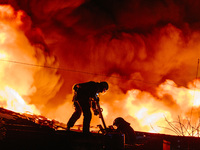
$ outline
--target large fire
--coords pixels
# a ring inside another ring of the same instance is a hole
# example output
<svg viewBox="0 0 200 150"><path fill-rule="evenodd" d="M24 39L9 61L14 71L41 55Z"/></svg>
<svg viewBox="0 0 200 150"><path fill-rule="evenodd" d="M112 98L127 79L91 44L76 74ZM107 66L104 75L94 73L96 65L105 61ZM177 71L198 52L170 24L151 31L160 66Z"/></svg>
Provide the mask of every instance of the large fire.
<svg viewBox="0 0 200 150"><path fill-rule="evenodd" d="M137 90L132 90L128 92L128 96L126 100L127 101L126 106L129 112L129 114L135 118L138 118L141 126L146 130L152 132L157 132L164 133L169 132L172 134L177 132L173 131L169 131L169 124L175 123L174 127L180 131L183 126L188 129L184 129L183 133L178 133L181 135L191 135L191 128L187 128L191 122L191 127L193 127L195 132L197 132L199 127L198 124L198 116L195 116L199 113L198 109L200 105L199 102L200 96L199 98L200 90L195 88L198 86L199 88L199 80L196 80L188 85L188 88L182 87L178 87L172 80L167 80L158 87L157 92L158 97L155 97L146 92L144 92ZM168 131L165 130L168 126ZM167 99L169 101L164 101ZM181 121L180 118L178 118L181 117ZM195 134L197 133L192 133Z"/></svg>
<svg viewBox="0 0 200 150"><path fill-rule="evenodd" d="M35 63L35 60L30 58L32 48L31 47L22 31L19 30L21 25L21 16L22 12L20 11L15 14L13 8L10 6L0 6L0 20L1 18L0 27L1 28L0 35L0 57L1 61L0 70L1 74L0 77L1 81L0 88L0 103L2 107L15 111L23 113L25 112L29 112L37 114L40 114L39 110L33 105L28 104L21 96L25 96L34 89L29 89L29 82L32 82L32 75L28 68L22 68L21 66L17 66L3 62L2 60L18 60L23 59L28 62Z"/></svg>
<svg viewBox="0 0 200 150"><path fill-rule="evenodd" d="M23 11L16 11L9 5L1 5L0 8L0 46L0 57L1 61L0 68L0 78L1 82L0 87L0 102L1 106L14 111L21 112L28 112L36 114L40 114L40 110L32 103L33 98L29 98L34 96L34 93L39 90L49 99L57 90L53 87L60 78L55 75L56 71L52 71L46 70L41 67L35 67L41 65L51 65L51 63L54 63L53 67L57 65L54 61L55 58L45 53L42 43L32 41L26 37L29 35L37 41L38 32L40 34L39 30L31 28L31 24L29 19ZM43 92L43 85L48 86L44 88L48 89L51 88L53 91ZM38 93L38 101L42 100L39 93ZM44 80L47 76L53 79L49 80ZM40 105L40 109L42 109L43 105ZM42 75L44 79L40 79ZM24 62L22 63L16 63L18 62Z"/></svg>
<svg viewBox="0 0 200 150"><path fill-rule="evenodd" d="M66 123L73 111L71 86L77 82L84 82L90 80L104 80L108 81L110 87L106 94L100 96L100 103L103 109L103 113L107 125L111 125L116 117L120 116L129 122L135 130L140 131L155 132L169 134L177 134L199 136L198 130L199 126L200 89L200 80L194 77L190 74L189 82L185 81L184 77L175 81L171 79L180 74L173 70L172 66L179 71L187 72L187 68L180 71L180 67L186 66L182 59L186 57L185 61L194 60L193 66L196 65L197 54L193 55L188 55L188 51L192 49L198 49L200 46L196 42L200 37L198 32L190 33L191 40L184 39L182 31L170 24L164 27L145 37L138 34L130 35L126 33L121 33L119 38L110 35L107 33L102 35L102 38L94 39L99 36L89 36L89 42L85 45L89 50L82 52L80 45L86 41L78 43L76 40L84 36L85 32L78 25L77 18L64 24L66 28L76 23L74 31L68 29L67 33L81 32L78 38L72 38L73 42L68 39L61 44L68 46L69 50L58 54L59 61L48 51L48 44L57 50L64 48L60 45L55 47L54 42L60 42L63 37L58 29L44 34L48 35L46 44L41 29L33 27L30 17L23 11L19 10L17 11L9 5L0 5L0 102L0 106L18 112L23 113L27 112L35 114L41 114L52 119L55 119ZM158 49L151 59L146 56L152 54L147 52L147 46L154 50ZM91 125L94 126L100 123L99 117L93 117ZM100 74L94 74L97 68L110 75L106 76ZM184 87L176 84L183 79ZM77 53L73 51L76 45L80 49ZM70 72L67 67L79 69ZM71 10L81 4L74 4ZM61 63L60 67L65 68L58 71L59 63ZM78 120L77 124L82 124L82 119ZM101 64L100 63L103 58L107 60ZM62 61L68 61L63 66ZM153 75L147 75L151 70ZM180 53L178 58L173 56ZM84 68L85 67L86 71L78 71ZM184 44L183 40L187 40L187 44ZM67 54L65 58L60 57L65 54ZM129 79L122 78L129 75ZM76 55L76 60L71 61ZM152 84L154 88L150 91ZM87 71L95 70L92 73ZM58 20L63 16L58 16ZM83 60L81 57L88 58ZM143 40L146 40L146 46ZM44 66L50 66L46 69ZM174 128L172 131L170 125ZM181 132L177 133L181 128ZM83 65L86 63L90 65Z"/></svg>

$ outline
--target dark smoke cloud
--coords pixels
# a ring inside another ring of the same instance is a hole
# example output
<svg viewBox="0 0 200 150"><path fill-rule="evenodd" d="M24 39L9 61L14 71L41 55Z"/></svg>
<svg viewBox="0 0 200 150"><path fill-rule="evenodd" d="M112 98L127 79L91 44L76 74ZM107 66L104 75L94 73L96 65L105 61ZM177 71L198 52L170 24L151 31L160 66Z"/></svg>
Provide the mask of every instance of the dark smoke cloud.
<svg viewBox="0 0 200 150"><path fill-rule="evenodd" d="M73 70L86 72L89 74L66 71L59 71L65 81L57 94L48 103L49 106L58 105L64 103L65 95L71 93L71 86L77 82L83 82L91 80L110 80L111 84L115 84L120 87L123 93L130 89L136 88L153 92L156 86L167 79L172 79L179 85L187 85L187 83L195 78L196 70L196 65L197 59L200 54L198 51L199 44L196 44L199 38L200 2L194 0L190 1L185 0L181 1L171 0L152 0L154 1L142 0L137 1L131 0L67 0L69 1L61 0L58 1L54 0L22 0L20 1L7 1L16 9L24 10L30 18L32 22L32 27L40 28L44 38L40 39L28 34L27 37L32 41L44 43L46 50L56 56L61 68L71 69ZM94 75L89 73L101 74L106 76ZM118 77L113 79L108 76Z"/></svg>

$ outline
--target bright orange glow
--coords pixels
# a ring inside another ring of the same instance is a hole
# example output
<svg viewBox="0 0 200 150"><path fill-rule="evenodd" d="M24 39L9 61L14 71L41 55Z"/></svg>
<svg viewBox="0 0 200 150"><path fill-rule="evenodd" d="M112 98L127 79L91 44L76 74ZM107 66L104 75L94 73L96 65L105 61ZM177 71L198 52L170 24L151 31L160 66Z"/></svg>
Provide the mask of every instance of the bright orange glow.
<svg viewBox="0 0 200 150"><path fill-rule="evenodd" d="M199 90L197 91L193 92L195 91L191 91L192 94L194 94L194 100L193 105L197 107L200 106L200 91Z"/></svg>
<svg viewBox="0 0 200 150"><path fill-rule="evenodd" d="M6 54L0 53L0 59L6 58Z"/></svg>
<svg viewBox="0 0 200 150"><path fill-rule="evenodd" d="M182 119L180 123L186 126L188 122L188 121L185 120L190 116L186 114L191 111L192 107L194 110L200 106L200 91L197 89L195 89L194 84L196 84L196 88L200 86L199 81L199 79L197 83L196 79L193 83L188 83L188 88L184 87L178 87L174 82L170 80L166 80L166 82L165 82L158 87L157 92L158 97L157 98L151 95L150 93L138 90L132 90L127 93L126 102L126 106L125 106L128 112L127 113L138 120L140 126L140 130L148 132L157 132L161 133L176 134L168 130L166 130L166 127L169 128L169 124L166 122L165 117L169 122L178 122L177 119L181 114ZM167 102L166 100L166 95L170 96ZM165 103L171 103L171 105L167 106L166 105ZM197 111L193 111L193 115L195 116L196 112ZM188 129L189 132L192 132L192 128ZM133 126L136 130L138 126L134 126L133 122ZM186 132L185 130L185 135L190 135ZM192 119L197 121L196 119L192 117ZM190 122L193 123L195 122ZM176 124L177 127L177 123Z"/></svg>
<svg viewBox="0 0 200 150"><path fill-rule="evenodd" d="M135 118L137 118L143 131L152 132L162 132L162 129L157 127L166 124L164 120L164 116L166 116L169 118L171 118L170 114L166 111L161 108L164 108L164 105L160 104L159 105L159 101L155 100L155 98L148 93L146 92L142 92L138 90L133 90L128 92L128 96L126 100L126 107L128 111L128 114ZM141 101L139 103L139 105L137 101Z"/></svg>
<svg viewBox="0 0 200 150"><path fill-rule="evenodd" d="M104 117L107 117L108 113L107 107L104 103L104 105L101 105L101 107L103 110L102 114L103 114Z"/></svg>
<svg viewBox="0 0 200 150"><path fill-rule="evenodd" d="M36 114L40 114L40 113L36 108L34 105L28 105L20 95L14 90L8 87L5 87L5 90L0 91L0 104L2 104L4 108L18 112L23 113L27 112Z"/></svg>
<svg viewBox="0 0 200 150"><path fill-rule="evenodd" d="M35 88L31 88L30 85L33 80L33 76L32 71L29 71L29 69L18 66L1 61L0 68L0 81L1 79L0 86L0 106L8 109L14 111L22 113L27 112L36 114L40 114L40 111L32 104L28 104L28 97L26 102L22 97L27 97L31 92ZM18 29L21 24L21 18L22 12L15 13L12 7L7 5L3 5L5 6L0 6L0 29L1 27L0 34L0 59L6 60L8 59L17 60L15 61L23 59L25 61L34 63L35 61L32 55L33 48L29 43L23 32Z"/></svg>

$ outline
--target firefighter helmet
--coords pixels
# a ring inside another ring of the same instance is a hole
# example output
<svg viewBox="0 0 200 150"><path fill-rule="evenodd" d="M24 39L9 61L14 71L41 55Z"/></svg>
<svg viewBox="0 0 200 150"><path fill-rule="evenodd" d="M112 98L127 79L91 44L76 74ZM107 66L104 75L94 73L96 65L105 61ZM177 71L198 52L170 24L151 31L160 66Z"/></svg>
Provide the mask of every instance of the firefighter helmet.
<svg viewBox="0 0 200 150"><path fill-rule="evenodd" d="M118 126L124 122L126 121L121 117L119 117L115 119L113 123L113 125Z"/></svg>
<svg viewBox="0 0 200 150"><path fill-rule="evenodd" d="M100 82L100 86L102 90L105 90L103 89L108 90L109 86L108 88L108 83L104 81L102 82Z"/></svg>

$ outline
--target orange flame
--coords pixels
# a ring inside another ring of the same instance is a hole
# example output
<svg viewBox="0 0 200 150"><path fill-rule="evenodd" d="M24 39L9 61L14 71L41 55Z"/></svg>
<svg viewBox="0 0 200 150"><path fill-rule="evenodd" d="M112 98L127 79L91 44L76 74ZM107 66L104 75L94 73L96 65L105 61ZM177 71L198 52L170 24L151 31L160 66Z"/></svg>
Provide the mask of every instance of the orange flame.
<svg viewBox="0 0 200 150"><path fill-rule="evenodd" d="M36 114L40 114L40 111L33 105L28 104L22 97L22 94L24 97L34 91L34 87L32 88L28 85L33 81L32 76L32 72L25 68L25 69L19 66L17 66L3 62L1 62L0 69L0 74L1 72L0 79L1 80L0 87L0 106L17 112L23 113L27 111ZM1 18L0 25L1 29L0 34L0 59L7 60L7 59L18 60L22 59L28 62L34 63L34 59L29 52L33 49L29 43L23 32L19 30L21 23L22 25L21 19L22 11L15 12L11 6L7 5L2 5L0 8L0 20Z"/></svg>
<svg viewBox="0 0 200 150"><path fill-rule="evenodd" d="M27 112L36 114L40 114L39 109L38 111L34 105L30 105L25 102L23 98L14 90L8 87L5 87L5 90L1 91L0 92L0 102L4 108L18 112L23 113Z"/></svg>
<svg viewBox="0 0 200 150"><path fill-rule="evenodd" d="M177 134L174 132L169 130L169 125L166 120L166 119L170 122L176 122L176 126L178 124L187 127L189 122L192 126L198 124L199 118L198 113L198 109L200 105L199 100L200 102L200 90L196 88L200 86L200 80L194 80L193 82L189 83L187 88L185 87L179 87L171 80L167 80L157 88L157 93L158 97L154 96L148 92L135 89L128 91L125 96L122 100L125 105L121 105L122 110L118 109L120 113L116 112L108 105L104 105L108 111L108 115L107 115L105 120L109 121L110 124L112 124L112 120L116 117L120 116L125 118L129 122L131 123L132 127L136 130L150 132L154 132L168 134ZM188 128L188 131L184 131L184 135L191 135L193 128ZM177 117L181 117L180 121ZM180 126L176 128L181 128Z"/></svg>

